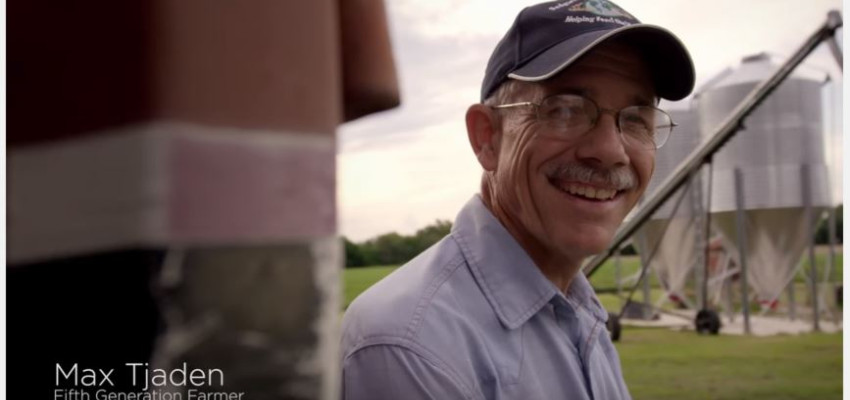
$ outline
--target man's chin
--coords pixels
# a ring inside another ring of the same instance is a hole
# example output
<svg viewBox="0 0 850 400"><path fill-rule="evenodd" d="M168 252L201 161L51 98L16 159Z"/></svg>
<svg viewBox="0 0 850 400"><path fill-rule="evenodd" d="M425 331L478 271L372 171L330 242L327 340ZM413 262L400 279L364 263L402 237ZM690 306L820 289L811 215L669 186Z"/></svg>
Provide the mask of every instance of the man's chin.
<svg viewBox="0 0 850 400"><path fill-rule="evenodd" d="M571 242L565 241L561 247L561 251L567 254L571 254L575 257L582 259L604 252L610 245L613 238L611 234L598 237L584 237L577 241L573 241Z"/></svg>

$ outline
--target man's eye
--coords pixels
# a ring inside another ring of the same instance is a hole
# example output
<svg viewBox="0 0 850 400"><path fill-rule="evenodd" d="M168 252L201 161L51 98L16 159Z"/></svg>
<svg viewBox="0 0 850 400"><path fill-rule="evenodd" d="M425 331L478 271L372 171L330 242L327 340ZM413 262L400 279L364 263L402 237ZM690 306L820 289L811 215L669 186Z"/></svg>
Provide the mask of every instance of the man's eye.
<svg viewBox="0 0 850 400"><path fill-rule="evenodd" d="M622 119L621 124L623 124L622 128L627 129L646 130L650 129L651 125L648 121L641 117L634 115L636 116L628 116Z"/></svg>
<svg viewBox="0 0 850 400"><path fill-rule="evenodd" d="M557 107L550 107L547 109L545 111L544 117L549 120L570 121L580 119L584 113L583 112L580 107L559 106Z"/></svg>

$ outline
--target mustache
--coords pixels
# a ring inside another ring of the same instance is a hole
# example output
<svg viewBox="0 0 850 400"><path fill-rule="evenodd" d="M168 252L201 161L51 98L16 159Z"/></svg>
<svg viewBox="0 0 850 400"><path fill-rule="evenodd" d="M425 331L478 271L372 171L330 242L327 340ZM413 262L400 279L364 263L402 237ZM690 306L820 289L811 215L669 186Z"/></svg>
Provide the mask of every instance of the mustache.
<svg viewBox="0 0 850 400"><path fill-rule="evenodd" d="M565 180L591 184L622 190L631 189L637 185L637 177L634 171L630 168L625 166L614 168L599 168L577 163L571 163L557 165L550 170L548 176L551 179Z"/></svg>

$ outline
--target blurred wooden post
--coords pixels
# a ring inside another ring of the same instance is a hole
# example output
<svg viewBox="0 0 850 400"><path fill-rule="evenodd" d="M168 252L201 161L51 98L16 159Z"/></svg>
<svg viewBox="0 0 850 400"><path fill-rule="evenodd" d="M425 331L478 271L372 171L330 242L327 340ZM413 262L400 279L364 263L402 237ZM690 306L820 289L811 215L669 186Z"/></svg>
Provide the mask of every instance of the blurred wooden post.
<svg viewBox="0 0 850 400"><path fill-rule="evenodd" d="M272 0L237 2L221 0L52 2L45 0L14 0L8 3L8 283L9 392L11 398L44 398L73 384L55 381L57 362L66 367L116 369L114 392L142 391L130 381L124 363L150 363L150 368L215 368L223 371L225 384L199 388L218 392L245 392L245 399L335 399L338 393L337 336L341 247L336 230L335 177L335 128L345 121L396 106L400 99L382 0L283 2ZM173 386L152 389L184 392L193 387Z"/></svg>

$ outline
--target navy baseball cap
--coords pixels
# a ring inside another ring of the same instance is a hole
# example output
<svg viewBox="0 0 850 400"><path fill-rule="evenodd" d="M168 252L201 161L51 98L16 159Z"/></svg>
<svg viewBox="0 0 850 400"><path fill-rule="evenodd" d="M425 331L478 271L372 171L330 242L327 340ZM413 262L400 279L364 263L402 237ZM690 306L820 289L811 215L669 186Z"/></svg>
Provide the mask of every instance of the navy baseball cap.
<svg viewBox="0 0 850 400"><path fill-rule="evenodd" d="M535 82L542 81L554 76L600 44L615 38L635 47L643 56L649 66L657 95L662 98L675 101L685 98L693 89L695 81L694 67L688 51L679 39L667 29L654 25L644 24L616 4L606 0L567 0L542 3L525 8L519 13L511 27L495 48L488 63L481 91L481 102L488 97L507 79Z"/></svg>

